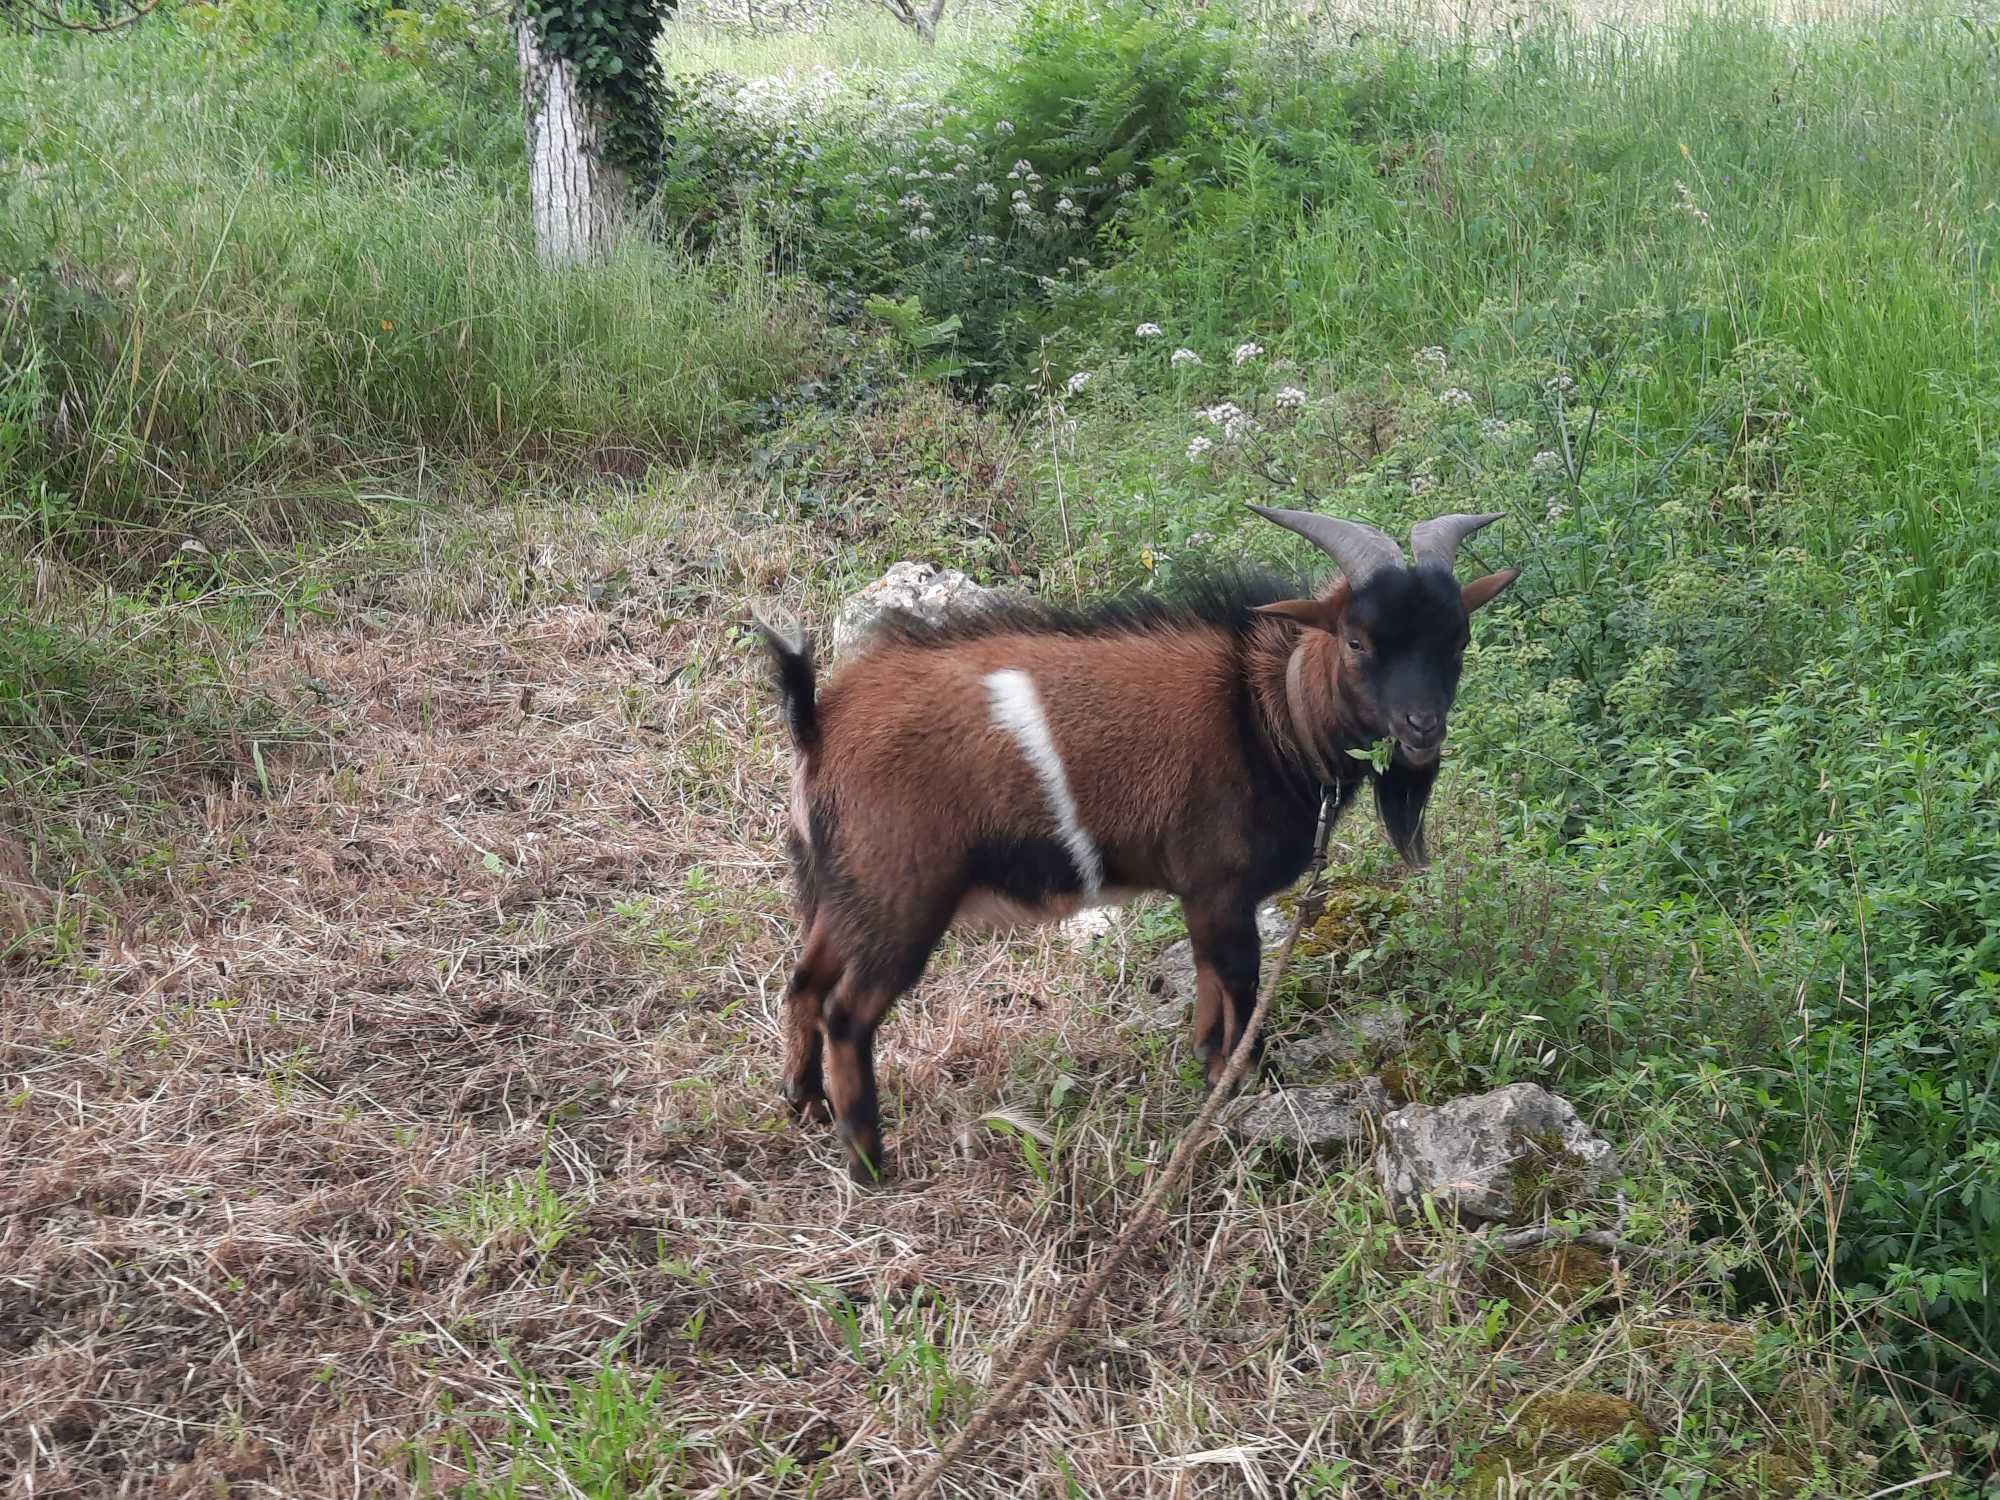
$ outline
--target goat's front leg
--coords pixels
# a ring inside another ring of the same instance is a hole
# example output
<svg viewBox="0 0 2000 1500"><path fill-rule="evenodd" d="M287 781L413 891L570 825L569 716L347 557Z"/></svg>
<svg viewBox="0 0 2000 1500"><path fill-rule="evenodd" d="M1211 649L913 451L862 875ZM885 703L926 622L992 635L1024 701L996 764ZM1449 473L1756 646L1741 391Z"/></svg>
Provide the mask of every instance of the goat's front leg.
<svg viewBox="0 0 2000 1500"><path fill-rule="evenodd" d="M1182 900L1193 948L1197 982L1194 1027L1195 1054L1203 1062L1206 1081L1210 1089L1219 1084L1255 1006L1261 956L1254 902L1220 896ZM1262 1063L1263 1039L1260 1034L1253 1051L1252 1071Z"/></svg>
<svg viewBox="0 0 2000 1500"><path fill-rule="evenodd" d="M859 1184L879 1183L886 1175L879 1119L879 1102L874 1072L873 1047L875 1032L897 993L884 985L856 983L852 969L827 998L822 1008L821 1025L825 1042L825 1080L834 1115L836 1130L847 1151L850 1176Z"/></svg>

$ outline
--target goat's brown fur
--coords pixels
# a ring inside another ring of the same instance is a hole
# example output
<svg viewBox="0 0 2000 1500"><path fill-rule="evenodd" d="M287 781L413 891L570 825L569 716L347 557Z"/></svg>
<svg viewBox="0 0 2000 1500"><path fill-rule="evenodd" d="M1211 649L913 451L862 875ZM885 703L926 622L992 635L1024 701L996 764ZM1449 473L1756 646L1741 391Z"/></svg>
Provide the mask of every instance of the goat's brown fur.
<svg viewBox="0 0 2000 1500"><path fill-rule="evenodd" d="M1196 1039L1213 1083L1254 1004L1258 962L1255 905L1305 868L1323 789L1343 807L1368 779L1404 852L1420 856L1420 819L1435 764L1376 769L1352 755L1385 732L1345 584L1337 579L1312 599L1261 599L1249 588L1207 610L1092 619L1003 616L930 630L899 621L812 700L790 708L801 755L792 814L806 944L786 999L784 1093L800 1115L829 1103L858 1176L875 1176L883 1164L872 1059L872 1033L896 997L918 980L936 943L955 920L1044 920L1142 889L1180 897L1197 957ZM1085 832L1102 859L1103 889L1087 890L1064 847L1048 787L1018 738L995 718L990 678L1026 672ZM786 683L813 688L809 656L772 636Z"/></svg>

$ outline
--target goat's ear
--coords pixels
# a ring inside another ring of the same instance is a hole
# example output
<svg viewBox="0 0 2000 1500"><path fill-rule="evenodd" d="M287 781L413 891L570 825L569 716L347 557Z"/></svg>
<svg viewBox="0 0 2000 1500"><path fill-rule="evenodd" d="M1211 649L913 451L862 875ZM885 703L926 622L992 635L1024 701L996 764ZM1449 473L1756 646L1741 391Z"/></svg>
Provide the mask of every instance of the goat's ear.
<svg viewBox="0 0 2000 1500"><path fill-rule="evenodd" d="M1463 586L1461 593L1463 610L1469 615L1490 602L1519 577L1519 569L1505 569L1485 576Z"/></svg>
<svg viewBox="0 0 2000 1500"><path fill-rule="evenodd" d="M1338 630L1343 612L1341 607L1329 602L1315 599L1295 599L1276 602L1257 607L1255 612L1263 615L1287 619L1306 627L1331 632Z"/></svg>

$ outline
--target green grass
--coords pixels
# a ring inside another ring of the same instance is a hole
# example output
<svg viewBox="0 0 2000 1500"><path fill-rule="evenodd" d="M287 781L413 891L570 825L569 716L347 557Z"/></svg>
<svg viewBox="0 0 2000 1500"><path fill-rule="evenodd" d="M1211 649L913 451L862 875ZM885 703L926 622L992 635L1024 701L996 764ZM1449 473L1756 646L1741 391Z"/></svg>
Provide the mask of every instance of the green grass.
<svg viewBox="0 0 2000 1500"><path fill-rule="evenodd" d="M663 30L660 46L662 61L672 72L690 74L719 69L747 78L810 74L823 69L847 73L867 71L889 74L947 73L959 60L1005 36L1005 22L988 8L961 14L949 11L941 21L936 46L928 46L912 31L871 10L855 9L837 11L821 30L808 32L778 30L754 35L716 29L693 19L670 20Z"/></svg>
<svg viewBox="0 0 2000 1500"><path fill-rule="evenodd" d="M338 25L259 31L247 22L124 46L16 39L0 62L0 154L17 161L0 215L0 269L13 277L0 308L0 347L8 351L7 405L26 411L25 434L0 442L0 510L42 545L74 532L91 544L130 544L143 530L170 544L201 529L206 505L246 487L310 483L328 473L395 470L458 454L492 466L576 454L633 473L655 458L712 451L733 441L753 403L797 379L817 357L806 306L768 277L755 239L730 237L716 255L699 258L637 239L589 274L547 275L534 261L507 81L487 64L425 70L386 58ZM302 72L286 55L317 59Z"/></svg>

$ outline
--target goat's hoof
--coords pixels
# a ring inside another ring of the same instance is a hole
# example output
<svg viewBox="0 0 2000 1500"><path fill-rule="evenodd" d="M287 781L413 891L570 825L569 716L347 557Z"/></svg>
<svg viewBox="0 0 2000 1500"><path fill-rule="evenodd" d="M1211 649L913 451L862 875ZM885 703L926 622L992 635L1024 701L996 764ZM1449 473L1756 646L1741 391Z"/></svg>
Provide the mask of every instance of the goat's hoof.
<svg viewBox="0 0 2000 1500"><path fill-rule="evenodd" d="M859 1187L878 1187L884 1185L889 1180L888 1164L882 1149L879 1133L857 1131L843 1123L836 1126L836 1132L845 1148L850 1179Z"/></svg>
<svg viewBox="0 0 2000 1500"><path fill-rule="evenodd" d="M830 1119L830 1112L825 1096L820 1089L787 1078L781 1085L781 1094L793 1119L802 1123L810 1121L823 1123Z"/></svg>

